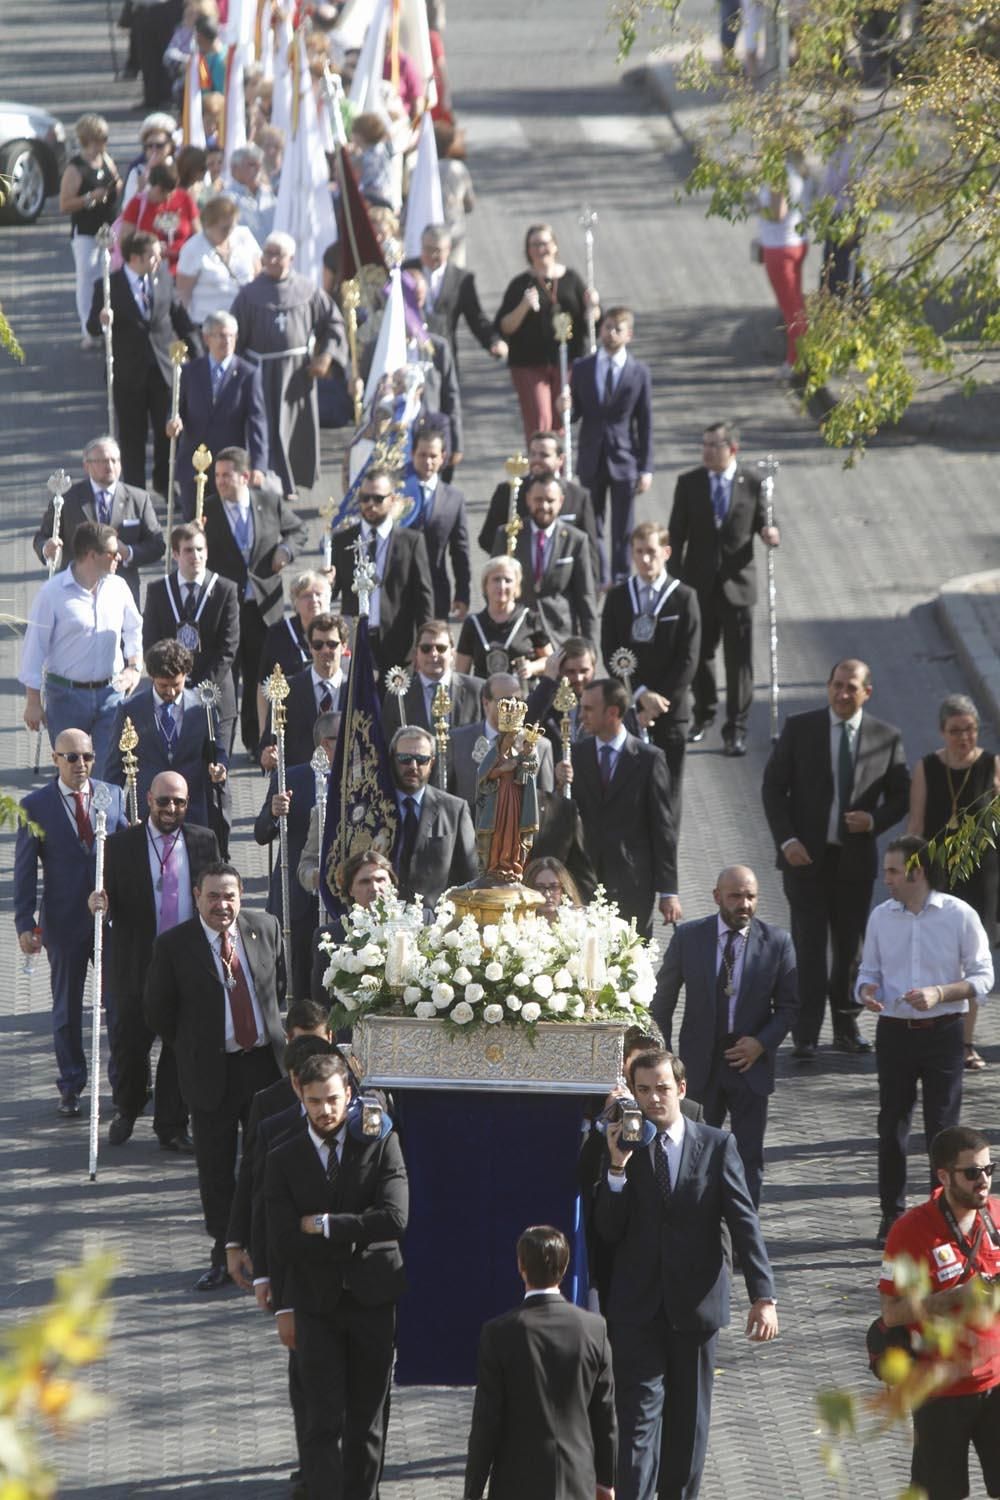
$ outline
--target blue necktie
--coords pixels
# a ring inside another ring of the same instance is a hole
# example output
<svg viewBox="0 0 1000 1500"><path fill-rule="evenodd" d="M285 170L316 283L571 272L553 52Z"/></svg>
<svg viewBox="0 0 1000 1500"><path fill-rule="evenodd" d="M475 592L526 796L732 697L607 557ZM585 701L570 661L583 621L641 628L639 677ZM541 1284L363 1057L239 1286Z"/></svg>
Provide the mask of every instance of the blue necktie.
<svg viewBox="0 0 1000 1500"><path fill-rule="evenodd" d="M222 366L212 360L211 365L212 397L213 403L217 400L220 388L225 372Z"/></svg>
<svg viewBox="0 0 1000 1500"><path fill-rule="evenodd" d="M711 494L714 517L717 526L721 526L725 518L727 508L725 490L721 476L713 475L711 481Z"/></svg>
<svg viewBox="0 0 1000 1500"><path fill-rule="evenodd" d="M244 515L241 510L237 507L234 530L235 538L239 549L245 560L248 560L249 548L249 511Z"/></svg>
<svg viewBox="0 0 1000 1500"><path fill-rule="evenodd" d="M111 496L109 492L105 490L101 490L97 492L97 504L98 520L99 524L106 525L110 524L111 510Z"/></svg>
<svg viewBox="0 0 1000 1500"><path fill-rule="evenodd" d="M171 704L163 703L158 710L159 716L159 726L167 747L168 751L172 750L177 737L177 727L172 714Z"/></svg>

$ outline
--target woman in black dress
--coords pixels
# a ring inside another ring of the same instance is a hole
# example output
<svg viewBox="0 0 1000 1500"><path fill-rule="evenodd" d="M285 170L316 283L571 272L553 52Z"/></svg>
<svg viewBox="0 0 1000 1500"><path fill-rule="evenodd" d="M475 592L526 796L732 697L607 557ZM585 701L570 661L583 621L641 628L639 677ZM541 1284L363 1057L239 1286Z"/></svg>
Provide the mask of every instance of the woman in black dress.
<svg viewBox="0 0 1000 1500"><path fill-rule="evenodd" d="M939 709L939 723L944 739L944 746L922 758L913 771L907 831L927 839L940 839L957 829L966 814L981 812L1000 792L1000 762L996 755L978 746L980 719L974 702L965 695L955 694L944 699ZM967 879L950 881L948 892L971 905L983 923L992 946L996 942L998 890L1000 883L1000 858L995 848L986 848L977 867ZM978 1006L972 999L965 1021L966 1069L979 1070L986 1065L972 1043Z"/></svg>
<svg viewBox="0 0 1000 1500"><path fill-rule="evenodd" d="M552 647L538 616L534 611L519 604L523 571L517 558L502 556L492 558L483 570L480 580L487 607L464 620L456 650L455 670L462 673L471 673L485 679L497 673L513 673L523 678L533 677L541 673Z"/></svg>
<svg viewBox="0 0 1000 1500"><path fill-rule="evenodd" d="M536 431L551 431L558 423L558 401L563 385L559 367L559 346L553 322L553 314L568 313L573 326L567 349L569 364L587 350L587 308L593 307L595 318L600 319L596 291L586 287L580 275L560 262L554 232L549 224L530 225L525 238L525 255L530 269L513 278L507 287L494 323L508 344L508 365L521 408L526 443Z"/></svg>

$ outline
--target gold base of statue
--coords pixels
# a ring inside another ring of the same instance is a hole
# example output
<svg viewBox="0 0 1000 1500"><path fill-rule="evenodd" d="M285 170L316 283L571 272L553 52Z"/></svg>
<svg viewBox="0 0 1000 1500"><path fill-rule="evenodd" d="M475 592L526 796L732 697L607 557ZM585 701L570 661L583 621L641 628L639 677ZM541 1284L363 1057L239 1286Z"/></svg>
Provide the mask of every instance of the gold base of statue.
<svg viewBox="0 0 1000 1500"><path fill-rule="evenodd" d="M498 923L504 915L511 914L518 920L529 913L532 909L544 903L544 897L541 893L517 883L492 885L478 884L453 888L447 892L447 897L456 907L456 926L467 914L474 916L480 928Z"/></svg>

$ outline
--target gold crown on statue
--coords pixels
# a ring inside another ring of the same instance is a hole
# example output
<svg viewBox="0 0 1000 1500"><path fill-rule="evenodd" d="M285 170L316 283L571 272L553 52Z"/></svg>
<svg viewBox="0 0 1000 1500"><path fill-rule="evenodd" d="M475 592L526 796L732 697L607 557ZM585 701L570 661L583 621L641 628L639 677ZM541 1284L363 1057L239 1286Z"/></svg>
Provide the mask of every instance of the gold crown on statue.
<svg viewBox="0 0 1000 1500"><path fill-rule="evenodd" d="M518 698L501 698L498 702L498 728L500 732L505 733L518 732L523 728L526 716L527 706L525 702Z"/></svg>

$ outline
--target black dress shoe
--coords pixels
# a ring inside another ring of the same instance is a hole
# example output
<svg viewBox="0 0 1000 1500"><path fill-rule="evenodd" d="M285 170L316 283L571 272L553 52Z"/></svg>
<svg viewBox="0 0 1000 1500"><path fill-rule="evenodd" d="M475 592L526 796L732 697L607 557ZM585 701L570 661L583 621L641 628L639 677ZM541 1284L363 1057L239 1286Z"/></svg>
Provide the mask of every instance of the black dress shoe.
<svg viewBox="0 0 1000 1500"><path fill-rule="evenodd" d="M194 1153L194 1144L192 1138L186 1130L179 1130L169 1135L160 1137L159 1142L161 1150L190 1155Z"/></svg>
<svg viewBox="0 0 1000 1500"><path fill-rule="evenodd" d="M725 740L724 747L724 755L731 757L741 757L746 755L747 747L745 735L741 732L737 731Z"/></svg>
<svg viewBox="0 0 1000 1500"><path fill-rule="evenodd" d="M134 1119L117 1110L110 1121L108 1132L108 1144L115 1146L123 1144L131 1137L134 1127Z"/></svg>
<svg viewBox="0 0 1000 1500"><path fill-rule="evenodd" d="M876 1238L876 1247L884 1250L890 1230L892 1226L900 1216L898 1213L891 1215L883 1215L881 1218L878 1231Z"/></svg>
<svg viewBox="0 0 1000 1500"><path fill-rule="evenodd" d="M232 1279L224 1266L212 1266L198 1278L193 1288L196 1292L213 1292L219 1290L232 1283Z"/></svg>
<svg viewBox="0 0 1000 1500"><path fill-rule="evenodd" d="M792 1053L793 1058L799 1061L814 1061L816 1056L816 1047L813 1043L804 1042L794 1045Z"/></svg>
<svg viewBox="0 0 1000 1500"><path fill-rule="evenodd" d="M59 1114L65 1118L77 1118L81 1112L80 1098L74 1093L67 1093L61 1097L57 1107Z"/></svg>
<svg viewBox="0 0 1000 1500"><path fill-rule="evenodd" d="M835 1029L832 1044L835 1050L855 1055L869 1053L873 1050L871 1044L862 1037L855 1022Z"/></svg>
<svg viewBox="0 0 1000 1500"><path fill-rule="evenodd" d="M687 739L688 743L700 743L704 738L706 731L713 722L713 717L703 718L695 716L691 728L688 733Z"/></svg>

